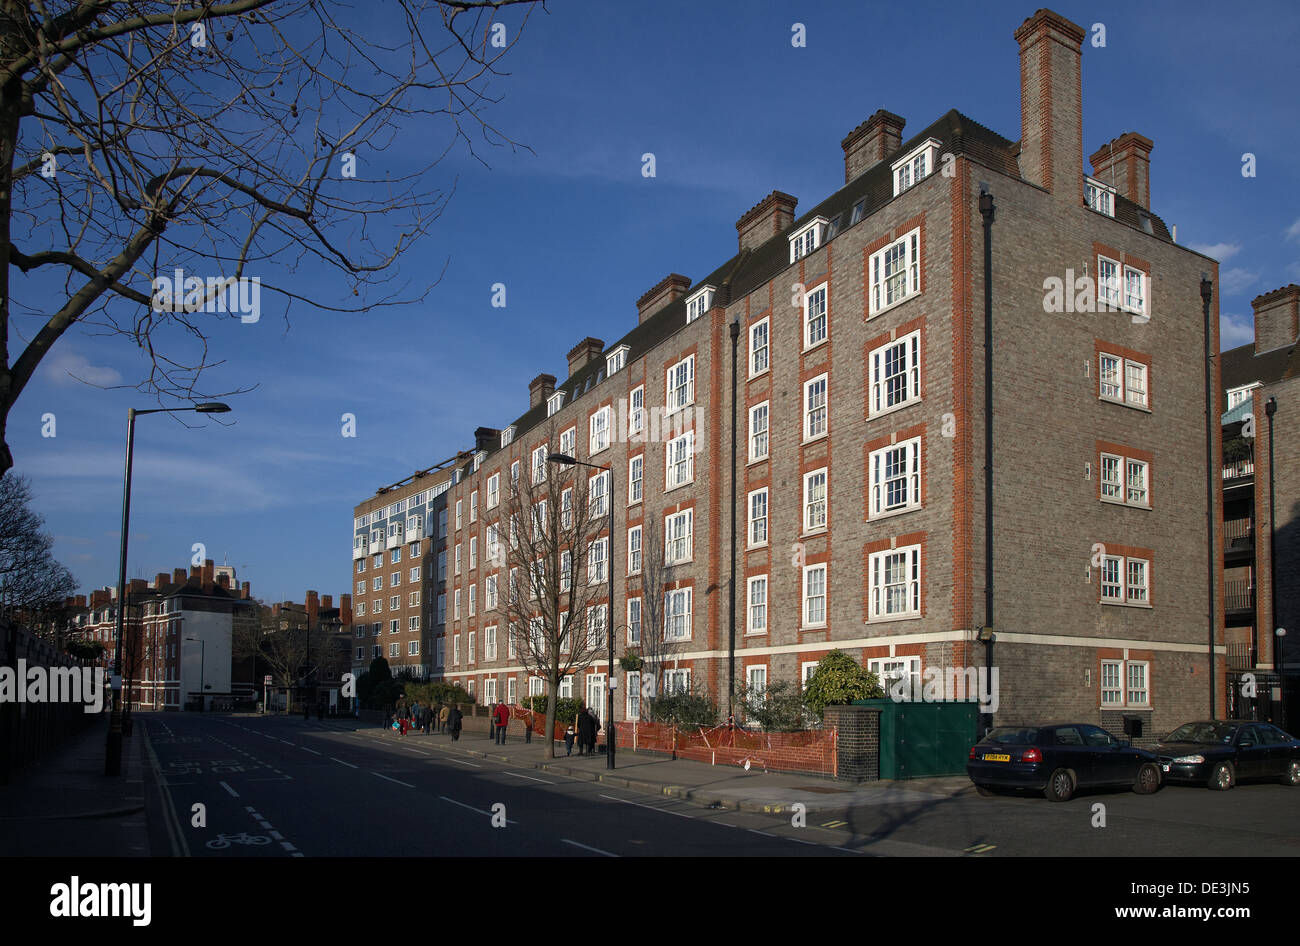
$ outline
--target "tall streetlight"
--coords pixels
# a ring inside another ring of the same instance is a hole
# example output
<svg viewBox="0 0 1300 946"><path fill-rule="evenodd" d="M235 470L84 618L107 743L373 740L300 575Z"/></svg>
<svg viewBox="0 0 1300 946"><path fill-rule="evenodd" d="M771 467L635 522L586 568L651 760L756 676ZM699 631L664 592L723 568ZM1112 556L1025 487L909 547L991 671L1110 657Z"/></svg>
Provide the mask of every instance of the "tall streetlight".
<svg viewBox="0 0 1300 946"><path fill-rule="evenodd" d="M603 466L587 463L565 454L549 453L547 457L548 462L566 466L579 465L609 473L609 482L606 494L609 514L607 563L609 591L605 629L608 642L607 703L607 769L615 769L615 747L616 741L614 724L614 635L613 631L614 587L613 564L614 554L614 510L612 466Z"/></svg>
<svg viewBox="0 0 1300 946"><path fill-rule="evenodd" d="M122 653L129 522L135 419L140 415L159 413L174 413L191 411L201 413L224 413L232 410L227 404L216 402L208 402L185 408L128 410L128 431L126 449L119 568L115 630L115 648L111 681L112 707L106 752L105 775L121 775L122 737Z"/></svg>
<svg viewBox="0 0 1300 946"><path fill-rule="evenodd" d="M1265 411L1268 424L1269 446L1269 477L1268 481L1269 503L1270 612L1275 631L1273 654L1274 658L1273 662L1279 679L1279 728L1285 728L1285 682L1282 655L1285 633L1285 629L1278 625L1277 596L1275 505L1274 416L1277 411L1276 397L1270 397L1265 403Z"/></svg>
<svg viewBox="0 0 1300 946"><path fill-rule="evenodd" d="M205 660L205 640L193 637L185 637L186 641L197 642L201 644L201 668L200 691L200 712L206 712Z"/></svg>

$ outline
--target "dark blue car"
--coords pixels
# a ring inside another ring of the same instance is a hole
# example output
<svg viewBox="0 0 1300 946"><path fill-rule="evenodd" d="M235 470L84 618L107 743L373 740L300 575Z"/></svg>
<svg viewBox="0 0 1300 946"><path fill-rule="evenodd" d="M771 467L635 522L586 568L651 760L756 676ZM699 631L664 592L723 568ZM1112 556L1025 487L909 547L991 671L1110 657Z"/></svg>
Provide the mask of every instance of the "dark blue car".
<svg viewBox="0 0 1300 946"><path fill-rule="evenodd" d="M967 772L981 795L992 795L997 788L1042 791L1048 799L1059 802L1068 800L1079 788L1125 787L1141 794L1153 794L1161 785L1161 771L1155 754L1121 742L1108 732L1096 726L1080 723L1062 723L1038 726L1012 726L995 728L969 751Z"/></svg>
<svg viewBox="0 0 1300 946"><path fill-rule="evenodd" d="M1201 784L1217 790L1227 790L1239 781L1255 779L1279 779L1287 785L1300 785L1300 741L1270 723L1246 720L1194 721L1179 727L1158 742L1156 749L1166 782Z"/></svg>

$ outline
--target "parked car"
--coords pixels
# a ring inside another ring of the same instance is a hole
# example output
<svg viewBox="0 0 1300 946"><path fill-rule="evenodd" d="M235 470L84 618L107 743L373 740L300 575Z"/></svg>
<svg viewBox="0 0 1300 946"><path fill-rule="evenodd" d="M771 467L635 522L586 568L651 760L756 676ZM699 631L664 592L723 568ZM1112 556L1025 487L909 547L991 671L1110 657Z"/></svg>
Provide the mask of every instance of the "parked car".
<svg viewBox="0 0 1300 946"><path fill-rule="evenodd" d="M1156 755L1123 742L1099 727L1080 723L1063 723L1039 726L997 727L970 749L967 772L981 795L992 795L997 787L1041 791L1052 801L1066 801L1080 788L1125 786L1141 794L1153 794L1161 785L1161 773Z"/></svg>
<svg viewBox="0 0 1300 946"><path fill-rule="evenodd" d="M1300 785L1300 741L1270 723L1246 720L1194 721L1182 725L1158 741L1156 750L1165 780L1171 782L1202 784L1217 790L1229 790L1238 780L1276 778L1289 785Z"/></svg>

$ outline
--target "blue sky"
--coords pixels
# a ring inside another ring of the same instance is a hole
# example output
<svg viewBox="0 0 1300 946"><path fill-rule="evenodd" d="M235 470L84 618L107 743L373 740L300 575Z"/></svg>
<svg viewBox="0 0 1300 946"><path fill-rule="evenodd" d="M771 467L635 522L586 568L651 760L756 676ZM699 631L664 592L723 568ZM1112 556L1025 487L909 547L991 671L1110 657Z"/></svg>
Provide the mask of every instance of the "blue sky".
<svg viewBox="0 0 1300 946"><path fill-rule="evenodd" d="M457 192L431 234L403 262L403 279L447 271L422 303L354 315L295 309L287 324L278 301L264 294L260 322L213 324L211 389L258 388L233 398L224 426L188 414L191 430L162 414L140 419L137 430L130 575L147 577L188 563L197 542L219 563L227 560L264 600L301 599L306 588L337 595L350 589L352 507L378 488L471 444L475 426L504 426L527 407L527 382L543 370L563 378L568 348L587 334L612 342L636 324L635 299L671 271L699 279L736 251L735 219L774 188L810 206L842 184L841 137L881 106L906 118L905 138L954 107L1014 141L1019 135L1018 55L1012 34L1037 3L909 4L730 2L602 3L554 0L547 15L537 10L493 90L505 98L489 112L493 123L533 151L486 151L489 170L458 149L435 172ZM1221 260L1224 347L1251 341L1251 297L1300 278L1300 128L1295 101L1300 14L1288 3L1252 3L1227 13L1212 3L1065 3L1053 7L1082 26L1106 25L1106 48L1085 47L1083 63L1084 147L1087 154L1126 130L1152 137L1152 208L1179 231L1179 241ZM9 418L17 473L30 477L58 555L87 589L115 583L126 409L154 405L142 394L86 386L67 373L106 385L139 381L143 364L129 344L74 328L57 345ZM409 134L415 147L441 148L445 142L417 126ZM1258 175L1242 178L1242 153L1256 154ZM657 177L641 177L641 155L656 155ZM490 306L494 283L506 284L507 307ZM356 415L357 438L341 436L343 413ZM795 22L806 26L807 48L790 45ZM40 436L45 413L56 415L56 437Z"/></svg>

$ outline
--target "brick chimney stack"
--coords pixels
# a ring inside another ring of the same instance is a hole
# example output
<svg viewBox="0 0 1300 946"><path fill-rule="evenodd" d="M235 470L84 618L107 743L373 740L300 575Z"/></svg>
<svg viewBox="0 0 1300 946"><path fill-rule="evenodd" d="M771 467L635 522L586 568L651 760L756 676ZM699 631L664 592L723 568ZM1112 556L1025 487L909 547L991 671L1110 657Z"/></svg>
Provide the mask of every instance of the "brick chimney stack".
<svg viewBox="0 0 1300 946"><path fill-rule="evenodd" d="M880 162L890 157L901 148L901 134L906 119L880 108L869 118L846 136L842 142L845 164L845 183L849 182Z"/></svg>
<svg viewBox="0 0 1300 946"><path fill-rule="evenodd" d="M156 573L154 584L154 588L158 589L168 584L168 573L164 572Z"/></svg>
<svg viewBox="0 0 1300 946"><path fill-rule="evenodd" d="M773 191L766 197L742 216L736 224L740 252L760 246L772 237L792 227L797 198L779 191Z"/></svg>
<svg viewBox="0 0 1300 946"><path fill-rule="evenodd" d="M685 276L674 273L667 276L639 298L636 303L639 315L639 324L644 322L654 314L683 295L691 287L691 280Z"/></svg>
<svg viewBox="0 0 1300 946"><path fill-rule="evenodd" d="M568 354L569 374L570 378L586 366L593 360L600 357L603 352L604 344L602 340L591 337L582 339Z"/></svg>
<svg viewBox="0 0 1300 946"><path fill-rule="evenodd" d="M1150 155L1153 145L1152 140L1133 132L1127 132L1096 151L1090 158L1094 178L1115 187L1117 192L1145 209L1150 209L1149 177Z"/></svg>
<svg viewBox="0 0 1300 946"><path fill-rule="evenodd" d="M532 380L529 385L530 409L536 407L551 397L554 393L556 381L555 376L543 373Z"/></svg>
<svg viewBox="0 0 1300 946"><path fill-rule="evenodd" d="M349 626L353 624L352 597L351 594L344 594L340 596L340 620L343 625Z"/></svg>
<svg viewBox="0 0 1300 946"><path fill-rule="evenodd" d="M178 584L184 584L187 580L187 574L185 568L175 568L173 571L173 583Z"/></svg>
<svg viewBox="0 0 1300 946"><path fill-rule="evenodd" d="M321 596L321 611L328 611L333 609L333 596L328 594Z"/></svg>
<svg viewBox="0 0 1300 946"><path fill-rule="evenodd" d="M250 590L250 582L244 582L241 584L239 596L241 599L246 600L251 597Z"/></svg>
<svg viewBox="0 0 1300 946"><path fill-rule="evenodd" d="M309 625L316 625L318 621L320 606L318 592L314 590L308 590L306 594L305 607L306 615Z"/></svg>
<svg viewBox="0 0 1300 946"><path fill-rule="evenodd" d="M1255 340L1254 349L1257 354L1294 344L1300 339L1300 286L1293 283L1254 298L1251 303L1254 311Z"/></svg>
<svg viewBox="0 0 1300 946"><path fill-rule="evenodd" d="M1081 49L1086 33L1083 28L1051 10L1040 9L1016 30L1014 36L1020 46L1021 112L1022 123L1019 159L1020 174L1024 179L1049 191L1056 197L1077 206L1083 204L1083 172L1081 82Z"/></svg>

